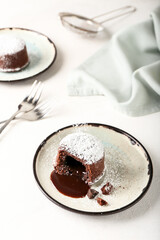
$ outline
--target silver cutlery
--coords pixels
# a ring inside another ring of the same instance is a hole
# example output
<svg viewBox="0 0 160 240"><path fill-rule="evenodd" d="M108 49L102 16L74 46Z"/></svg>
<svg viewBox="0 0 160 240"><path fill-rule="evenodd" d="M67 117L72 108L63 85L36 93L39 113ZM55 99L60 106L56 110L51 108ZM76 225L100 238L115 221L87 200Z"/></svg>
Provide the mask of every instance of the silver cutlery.
<svg viewBox="0 0 160 240"><path fill-rule="evenodd" d="M48 102L43 102L39 104L35 107L35 108L27 112L22 113L22 115L18 117L13 118L15 119L22 119L30 121L34 121L42 119L43 117L47 115L51 112L51 108ZM4 121L0 121L0 124L4 123L8 120L2 120Z"/></svg>
<svg viewBox="0 0 160 240"><path fill-rule="evenodd" d="M2 133L2 132L15 117L21 113L26 113L34 109L36 106L40 98L42 93L43 85L41 82L39 82L36 80L33 84L29 93L18 106L18 110L4 123L0 129L0 133Z"/></svg>

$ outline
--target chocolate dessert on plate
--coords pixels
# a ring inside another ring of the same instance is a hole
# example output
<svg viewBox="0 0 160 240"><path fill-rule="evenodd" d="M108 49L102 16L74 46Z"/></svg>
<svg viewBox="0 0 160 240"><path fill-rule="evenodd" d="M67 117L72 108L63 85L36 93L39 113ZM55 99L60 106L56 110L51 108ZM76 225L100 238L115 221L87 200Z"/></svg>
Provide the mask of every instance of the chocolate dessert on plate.
<svg viewBox="0 0 160 240"><path fill-rule="evenodd" d="M25 42L20 38L11 36L9 35L4 35L0 36L0 71L5 72L15 72L19 71L24 68L29 64L29 60L26 46Z"/></svg>
<svg viewBox="0 0 160 240"><path fill-rule="evenodd" d="M102 144L97 137L87 133L80 132L76 132L68 135L60 141L59 147L56 159L56 163L54 167L55 168L51 175L51 179L56 188L62 193L68 196L75 197L84 197L87 193L91 185L97 181L103 176L104 170L104 148Z"/></svg>

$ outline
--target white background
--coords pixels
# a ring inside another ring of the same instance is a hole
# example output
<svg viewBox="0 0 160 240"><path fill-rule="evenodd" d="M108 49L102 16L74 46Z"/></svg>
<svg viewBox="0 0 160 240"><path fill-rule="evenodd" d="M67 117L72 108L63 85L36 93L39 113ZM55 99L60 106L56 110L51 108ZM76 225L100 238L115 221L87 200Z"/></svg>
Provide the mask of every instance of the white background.
<svg viewBox="0 0 160 240"><path fill-rule="evenodd" d="M160 231L159 227L160 217L160 194L159 190L160 182L159 178L160 166L160 114L157 113L142 117L128 117L113 110L104 97L67 97L66 81L67 75L77 66L107 42L115 32L123 28L144 20L148 18L150 13L158 4L159 0L118 0L18 0L6 0L0 2L0 27L20 27L29 28L41 32L51 38L57 46L58 54L56 62L49 70L38 76L38 79L45 83L45 87L43 95L43 99L50 99L53 105L56 105L51 118L36 122L21 121L12 123L0 137L0 239L4 240L15 239L17 240L40 239L90 239L97 240L135 239L156 240L160 239ZM143 199L133 207L123 212L114 215L106 216L88 216L74 213L63 209L52 203L42 194L37 185L33 175L32 164L35 151L44 138L56 130L67 125L82 122L95 122L113 125L127 131L141 141L148 151L152 159L154 168L154 175L151 187ZM133 5L137 7L137 11L128 17L123 19L104 24L108 31L108 36L104 38L91 39L82 37L66 30L61 25L57 16L58 12L63 11L68 11L82 14L91 17L112 9L129 4ZM17 82L0 82L0 118L3 119L16 111L17 105L23 98L28 91L35 78Z"/></svg>

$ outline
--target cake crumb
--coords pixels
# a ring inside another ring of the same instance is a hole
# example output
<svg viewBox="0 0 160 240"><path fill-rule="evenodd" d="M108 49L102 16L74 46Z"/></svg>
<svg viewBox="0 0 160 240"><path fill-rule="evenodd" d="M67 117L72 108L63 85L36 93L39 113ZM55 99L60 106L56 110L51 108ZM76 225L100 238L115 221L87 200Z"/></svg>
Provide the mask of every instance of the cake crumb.
<svg viewBox="0 0 160 240"><path fill-rule="evenodd" d="M113 188L112 184L109 182L108 182L101 188L102 194L107 195L109 195L111 192Z"/></svg>
<svg viewBox="0 0 160 240"><path fill-rule="evenodd" d="M99 197L97 199L98 204L102 206L108 205L108 202L103 199Z"/></svg>
<svg viewBox="0 0 160 240"><path fill-rule="evenodd" d="M99 192L94 189L89 189L87 193L88 198L91 199L95 198L95 196L97 196Z"/></svg>

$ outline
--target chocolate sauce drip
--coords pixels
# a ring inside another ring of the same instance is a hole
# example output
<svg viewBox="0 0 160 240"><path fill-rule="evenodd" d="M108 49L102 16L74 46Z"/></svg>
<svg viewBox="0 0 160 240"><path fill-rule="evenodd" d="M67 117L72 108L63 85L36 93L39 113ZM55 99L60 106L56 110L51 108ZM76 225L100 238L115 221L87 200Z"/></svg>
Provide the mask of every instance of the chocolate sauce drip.
<svg viewBox="0 0 160 240"><path fill-rule="evenodd" d="M58 174L55 170L52 172L50 177L52 182L57 189L58 191L67 196L69 196L75 198L79 198L84 197L87 193L90 187L89 186L84 180L85 168L82 164L76 161L70 157L67 157L66 161L66 165L69 171L67 171L67 174Z"/></svg>
<svg viewBox="0 0 160 240"><path fill-rule="evenodd" d="M84 197L87 193L89 189L89 188L88 184L83 181L82 178L78 177L74 175L61 175L53 171L51 174L51 180L58 191L67 196L69 196L75 198L79 198Z"/></svg>

